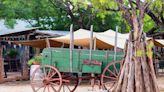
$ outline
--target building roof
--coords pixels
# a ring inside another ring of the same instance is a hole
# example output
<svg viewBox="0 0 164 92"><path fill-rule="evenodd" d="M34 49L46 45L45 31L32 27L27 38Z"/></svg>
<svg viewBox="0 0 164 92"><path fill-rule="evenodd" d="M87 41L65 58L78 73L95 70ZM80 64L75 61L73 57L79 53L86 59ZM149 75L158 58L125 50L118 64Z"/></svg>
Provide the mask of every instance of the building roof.
<svg viewBox="0 0 164 92"><path fill-rule="evenodd" d="M50 30L52 31L46 30L37 30L36 33L41 34L43 34L51 36L63 36L69 34L69 31L55 30Z"/></svg>
<svg viewBox="0 0 164 92"><path fill-rule="evenodd" d="M4 36L8 36L17 35L26 34L34 31L39 28L37 27L32 27L30 28L26 28L16 29L12 29L0 30L0 35L1 37Z"/></svg>

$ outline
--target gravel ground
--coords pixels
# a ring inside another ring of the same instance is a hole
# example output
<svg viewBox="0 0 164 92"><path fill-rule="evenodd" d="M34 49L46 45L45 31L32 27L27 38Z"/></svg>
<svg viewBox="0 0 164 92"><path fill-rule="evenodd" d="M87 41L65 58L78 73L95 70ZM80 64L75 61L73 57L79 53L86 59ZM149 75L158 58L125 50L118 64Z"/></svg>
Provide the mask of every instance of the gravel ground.
<svg viewBox="0 0 164 92"><path fill-rule="evenodd" d="M0 92L33 92L30 85L30 81L16 81L12 82L8 82L1 84L0 85ZM106 92L99 89L98 90L98 86L96 86L95 85L94 90L90 90L93 88L89 85L82 85L78 86L78 87L75 92ZM161 77L157 79L158 84L160 89L160 92L164 92L164 77Z"/></svg>
<svg viewBox="0 0 164 92"><path fill-rule="evenodd" d="M164 92L164 77L160 77L157 79L159 90L160 88L160 92Z"/></svg>
<svg viewBox="0 0 164 92"><path fill-rule="evenodd" d="M13 82L8 82L1 84L0 85L0 92L33 92L32 89L30 85L30 81L15 81ZM78 86L75 92L106 92L104 91L103 91L98 88L98 86L95 86L93 90L91 89L93 88L89 85L81 85L79 86Z"/></svg>

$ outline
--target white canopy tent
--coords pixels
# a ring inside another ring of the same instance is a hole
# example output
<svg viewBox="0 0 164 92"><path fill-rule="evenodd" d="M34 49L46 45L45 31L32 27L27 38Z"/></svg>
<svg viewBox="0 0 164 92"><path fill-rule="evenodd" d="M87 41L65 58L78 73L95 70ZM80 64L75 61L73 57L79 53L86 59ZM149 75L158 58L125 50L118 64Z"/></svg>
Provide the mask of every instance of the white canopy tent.
<svg viewBox="0 0 164 92"><path fill-rule="evenodd" d="M94 45L92 46L95 48L105 49L112 48L115 46L115 31L111 30L106 30L108 31L98 33L94 32L93 33L93 41L92 41ZM79 46L86 47L90 47L90 31L88 30L82 29L80 29L74 32L74 45ZM67 35L55 38L49 38L50 44L52 47L55 46L61 46L63 43L68 45L69 43L70 45L70 34L67 34ZM125 34L117 33L117 47L121 49L125 49L124 48L125 43L129 36L128 32L127 34ZM37 42L39 43L44 42L46 45L46 41L40 40L41 41L37 40L39 41L29 41L30 42L25 41L21 42L16 42L18 43L27 45L32 46L33 44L33 42L35 42L35 47L39 47L41 45L37 45L36 46ZM155 39L154 41L155 45L160 47L164 47L164 40L157 40ZM152 38L147 38L145 39L149 40ZM42 46L42 48L47 45ZM54 44L59 44L57 45Z"/></svg>
<svg viewBox="0 0 164 92"><path fill-rule="evenodd" d="M93 32L93 43L94 45L93 44L94 47L103 49L112 48L115 46L115 32L112 30L107 30L109 31L97 33ZM88 47L90 46L90 31L84 29L80 29L74 32L74 45ZM60 42L68 44L70 43L70 34L68 34L68 35L56 38L52 38L49 40L54 40ZM124 36L120 33L118 33L118 39L117 39L119 43L117 47L121 49L125 48L124 47L124 44L127 38L127 37Z"/></svg>

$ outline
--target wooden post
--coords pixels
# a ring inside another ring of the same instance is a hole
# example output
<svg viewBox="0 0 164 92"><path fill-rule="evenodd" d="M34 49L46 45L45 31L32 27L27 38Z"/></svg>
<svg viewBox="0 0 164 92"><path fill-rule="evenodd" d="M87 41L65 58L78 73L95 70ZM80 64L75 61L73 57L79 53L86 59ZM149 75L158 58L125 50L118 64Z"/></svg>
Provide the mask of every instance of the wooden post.
<svg viewBox="0 0 164 92"><path fill-rule="evenodd" d="M23 70L22 75L23 79L27 80L28 78L29 80L29 73L28 69L27 62L29 58L29 46L25 46L25 52L23 56L23 61L22 70L23 68L22 72ZM29 38L29 35L27 35L26 40L29 40L30 36Z"/></svg>
<svg viewBox="0 0 164 92"><path fill-rule="evenodd" d="M92 53L93 41L93 25L91 25L90 30L90 49L89 60L92 60ZM95 83L95 79L93 78L91 80L92 91L93 89ZM94 73L91 73L91 77L93 77L95 76Z"/></svg>
<svg viewBox="0 0 164 92"><path fill-rule="evenodd" d="M36 48L35 51L36 49L35 55L39 55L40 53L40 48Z"/></svg>
<svg viewBox="0 0 164 92"><path fill-rule="evenodd" d="M70 72L72 72L72 67L73 55L74 43L74 39L73 28L73 24L71 24L70 29Z"/></svg>
<svg viewBox="0 0 164 92"><path fill-rule="evenodd" d="M93 25L91 25L90 30L90 53L89 58L91 61L92 57L92 50L93 38Z"/></svg>
<svg viewBox="0 0 164 92"><path fill-rule="evenodd" d="M114 61L116 61L117 49L117 36L118 30L118 26L116 26L115 38L115 42L114 51Z"/></svg>
<svg viewBox="0 0 164 92"><path fill-rule="evenodd" d="M94 41L94 52L96 49L96 40L97 40L95 36Z"/></svg>
<svg viewBox="0 0 164 92"><path fill-rule="evenodd" d="M0 51L0 81L1 83L4 79L4 61L2 57L3 46L2 48L1 46Z"/></svg>
<svg viewBox="0 0 164 92"><path fill-rule="evenodd" d="M36 49L35 55L39 55L40 53L40 48L36 48L35 51ZM40 37L37 38L40 39Z"/></svg>
<svg viewBox="0 0 164 92"><path fill-rule="evenodd" d="M50 48L50 43L48 38L46 38L46 47L49 48Z"/></svg>
<svg viewBox="0 0 164 92"><path fill-rule="evenodd" d="M0 58L0 81L1 83L4 79L4 62L2 58Z"/></svg>

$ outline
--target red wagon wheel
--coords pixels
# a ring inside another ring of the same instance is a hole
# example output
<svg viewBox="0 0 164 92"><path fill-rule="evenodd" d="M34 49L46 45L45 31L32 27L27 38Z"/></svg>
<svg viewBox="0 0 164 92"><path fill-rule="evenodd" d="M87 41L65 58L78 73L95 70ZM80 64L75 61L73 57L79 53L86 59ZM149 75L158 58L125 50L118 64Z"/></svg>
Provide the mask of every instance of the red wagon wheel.
<svg viewBox="0 0 164 92"><path fill-rule="evenodd" d="M31 81L31 85L34 92L59 92L61 88L62 84L62 78L60 72L54 67L47 65L43 66L38 67L34 72L33 72Z"/></svg>
<svg viewBox="0 0 164 92"><path fill-rule="evenodd" d="M78 75L77 74L67 73L62 73L62 75L63 83L62 88L60 92L74 92L75 91L77 87L79 82ZM66 80L66 81L65 82L65 80Z"/></svg>
<svg viewBox="0 0 164 92"><path fill-rule="evenodd" d="M118 76L122 66L122 60L118 61L112 62L105 67L102 73L101 78L101 83L103 88L107 90L109 90L114 84L117 80L118 78Z"/></svg>

